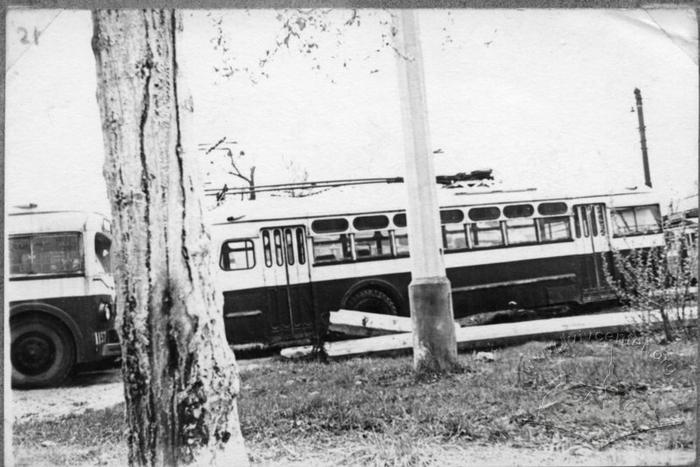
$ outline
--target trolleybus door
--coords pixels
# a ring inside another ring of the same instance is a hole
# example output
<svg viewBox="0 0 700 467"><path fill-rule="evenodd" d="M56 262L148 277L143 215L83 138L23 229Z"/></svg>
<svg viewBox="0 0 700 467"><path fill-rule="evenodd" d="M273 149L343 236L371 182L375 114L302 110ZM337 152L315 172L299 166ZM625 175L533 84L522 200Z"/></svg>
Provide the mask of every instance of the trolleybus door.
<svg viewBox="0 0 700 467"><path fill-rule="evenodd" d="M605 218L605 205L599 203L574 206L575 214L574 218L577 225L575 229L580 256L580 280L584 302L597 301L606 298L610 291L605 279L604 269L606 263L600 254L607 250L607 224Z"/></svg>
<svg viewBox="0 0 700 467"><path fill-rule="evenodd" d="M301 338L309 334L313 328L312 300L305 226L286 226L261 229L265 259L264 278L266 287L268 291L268 308L270 315L269 323L273 341L278 341Z"/></svg>

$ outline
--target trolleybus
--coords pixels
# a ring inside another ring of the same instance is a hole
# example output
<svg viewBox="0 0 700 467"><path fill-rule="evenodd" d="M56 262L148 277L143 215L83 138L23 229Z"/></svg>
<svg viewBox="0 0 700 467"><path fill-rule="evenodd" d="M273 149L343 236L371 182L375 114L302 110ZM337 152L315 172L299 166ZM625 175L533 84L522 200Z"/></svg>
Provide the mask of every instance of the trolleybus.
<svg viewBox="0 0 700 467"><path fill-rule="evenodd" d="M10 316L11 342L12 384L18 387L39 387L59 384L76 365L114 358L120 354L117 334L114 329L113 303L114 285L110 270L110 224L108 219L99 214L76 211L10 213L7 218L9 273L8 295Z"/></svg>
<svg viewBox="0 0 700 467"><path fill-rule="evenodd" d="M225 202L208 214L213 246L218 256L218 289L223 291L225 327L229 342L238 346L281 346L307 342L322 325L328 310L348 309L409 316L408 287L411 278L405 208L405 188L399 185L378 189L339 189L304 198L271 198L248 202ZM577 307L616 299L614 292L606 283L604 267L610 264L611 249L654 248L664 244L658 198L646 189L622 189L614 193L570 195L545 194L537 190L439 189L442 246L447 276L451 284L455 319L482 312L518 308Z"/></svg>

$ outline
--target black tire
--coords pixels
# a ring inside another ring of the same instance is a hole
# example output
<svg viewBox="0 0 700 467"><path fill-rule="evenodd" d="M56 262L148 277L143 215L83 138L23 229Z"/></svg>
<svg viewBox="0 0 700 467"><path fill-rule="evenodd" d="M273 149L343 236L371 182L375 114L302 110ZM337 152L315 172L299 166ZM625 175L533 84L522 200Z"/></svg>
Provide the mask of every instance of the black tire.
<svg viewBox="0 0 700 467"><path fill-rule="evenodd" d="M346 307L351 310L390 315L398 315L398 308L392 298L387 294L380 290L372 288L368 288L355 293L347 302Z"/></svg>
<svg viewBox="0 0 700 467"><path fill-rule="evenodd" d="M75 345L71 335L65 326L54 320L35 316L18 320L11 323L11 343L12 387L29 388L55 386L63 382L73 368L75 361Z"/></svg>

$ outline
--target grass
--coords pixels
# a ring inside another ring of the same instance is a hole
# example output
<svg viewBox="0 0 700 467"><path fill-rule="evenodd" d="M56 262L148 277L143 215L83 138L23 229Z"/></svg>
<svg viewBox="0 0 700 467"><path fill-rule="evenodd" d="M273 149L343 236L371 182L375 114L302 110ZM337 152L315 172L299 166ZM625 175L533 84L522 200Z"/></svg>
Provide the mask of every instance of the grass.
<svg viewBox="0 0 700 467"><path fill-rule="evenodd" d="M250 458L255 464L344 465L463 465L465 452L498 445L527 453L526 449L563 452L580 448L600 452L622 448L687 449L693 448L695 419L695 345L691 342L677 342L663 346L647 341L614 341L608 342L568 342L556 346L537 343L494 351L494 361L486 361L477 354L460 355L463 371L443 377L415 378L409 357L354 359L330 364L280 361L245 373L241 377L240 419ZM123 404L113 408L47 421L18 424L14 429L15 455L19 465L116 464L125 462Z"/></svg>

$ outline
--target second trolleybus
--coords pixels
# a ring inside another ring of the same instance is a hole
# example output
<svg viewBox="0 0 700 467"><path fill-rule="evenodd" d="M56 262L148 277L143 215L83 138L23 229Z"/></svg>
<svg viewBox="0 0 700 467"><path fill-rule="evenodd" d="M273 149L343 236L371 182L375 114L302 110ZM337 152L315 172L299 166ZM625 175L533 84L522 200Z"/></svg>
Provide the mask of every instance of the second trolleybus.
<svg viewBox="0 0 700 467"><path fill-rule="evenodd" d="M114 288L110 262L111 232L109 219L99 214L81 211L18 211L7 215L9 274L8 293L11 337L10 356L12 367L12 385L20 387L39 387L59 384L78 365L112 360L120 355L118 336L114 328L113 296Z"/></svg>

